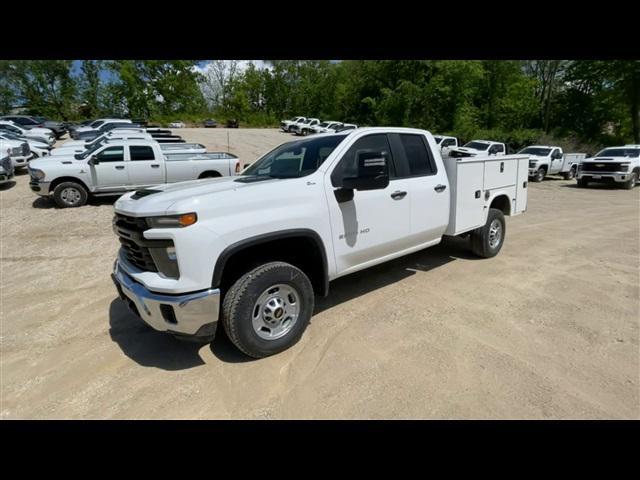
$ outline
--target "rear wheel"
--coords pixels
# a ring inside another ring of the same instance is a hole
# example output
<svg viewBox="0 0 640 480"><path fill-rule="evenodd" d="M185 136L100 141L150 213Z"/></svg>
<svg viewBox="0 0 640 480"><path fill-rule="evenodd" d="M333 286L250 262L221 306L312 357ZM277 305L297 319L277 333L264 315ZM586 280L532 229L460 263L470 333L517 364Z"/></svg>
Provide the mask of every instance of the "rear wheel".
<svg viewBox="0 0 640 480"><path fill-rule="evenodd" d="M247 355L256 358L260 358L275 354L287 349L297 343L309 323L314 307L314 292L309 278L300 270L292 265L282 262L270 262L257 267L240 277L231 287L226 294L223 302L221 319L228 337L237 348Z"/></svg>
<svg viewBox="0 0 640 480"><path fill-rule="evenodd" d="M61 208L71 208L85 205L88 199L88 193L84 186L75 182L63 182L56 186L53 193L54 202Z"/></svg>
<svg viewBox="0 0 640 480"><path fill-rule="evenodd" d="M474 230L471 234L471 249L474 254L484 258L489 258L495 256L501 249L504 242L506 231L506 225L503 212L497 209L491 208L489 211L487 220L484 226Z"/></svg>
<svg viewBox="0 0 640 480"><path fill-rule="evenodd" d="M624 183L624 188L628 190L630 190L634 188L638 180L638 173L634 171L635 172L632 172L628 181Z"/></svg>
<svg viewBox="0 0 640 480"><path fill-rule="evenodd" d="M563 174L565 180L570 180L574 178L575 178L576 170L575 168L571 168L569 171Z"/></svg>

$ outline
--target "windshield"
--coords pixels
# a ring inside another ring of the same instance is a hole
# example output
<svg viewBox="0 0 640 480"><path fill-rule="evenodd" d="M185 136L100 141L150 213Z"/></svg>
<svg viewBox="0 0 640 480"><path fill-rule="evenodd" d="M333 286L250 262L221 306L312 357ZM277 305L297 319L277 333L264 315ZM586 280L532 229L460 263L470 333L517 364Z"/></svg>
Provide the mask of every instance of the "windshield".
<svg viewBox="0 0 640 480"><path fill-rule="evenodd" d="M103 124L104 122L105 121L97 120L90 124L89 126L93 128L97 128Z"/></svg>
<svg viewBox="0 0 640 480"><path fill-rule="evenodd" d="M321 127L326 127L330 124L327 122L323 122L318 125Z"/></svg>
<svg viewBox="0 0 640 480"><path fill-rule="evenodd" d="M487 143L474 141L471 141L464 145L464 147L466 147L478 150L487 150L491 144Z"/></svg>
<svg viewBox="0 0 640 480"><path fill-rule="evenodd" d="M78 160L82 160L85 159L91 155L98 149L103 145L99 143L98 143L89 148L83 152L75 155L74 158Z"/></svg>
<svg viewBox="0 0 640 480"><path fill-rule="evenodd" d="M548 156L552 149L548 148L532 147L528 147L523 149L519 152L517 153L524 154L528 154L538 156Z"/></svg>
<svg viewBox="0 0 640 480"><path fill-rule="evenodd" d="M283 144L260 158L243 172L241 176L249 176L271 178L295 178L312 174L344 139L346 135L334 135L336 136L321 137L296 141Z"/></svg>
<svg viewBox="0 0 640 480"><path fill-rule="evenodd" d="M634 148L607 148L598 153L596 157L610 156L613 157L625 157L638 158L640 155L640 149Z"/></svg>
<svg viewBox="0 0 640 480"><path fill-rule="evenodd" d="M435 139L436 144L440 144L443 138L439 136L434 136L434 141Z"/></svg>
<svg viewBox="0 0 640 480"><path fill-rule="evenodd" d="M43 123L47 121L48 120L44 117L32 117L38 122Z"/></svg>

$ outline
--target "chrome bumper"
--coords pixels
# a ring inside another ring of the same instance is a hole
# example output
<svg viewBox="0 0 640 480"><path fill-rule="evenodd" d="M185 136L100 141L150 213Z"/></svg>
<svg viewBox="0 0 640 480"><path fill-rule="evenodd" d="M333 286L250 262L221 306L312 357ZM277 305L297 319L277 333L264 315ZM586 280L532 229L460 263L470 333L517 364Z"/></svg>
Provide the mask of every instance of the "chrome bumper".
<svg viewBox="0 0 640 480"><path fill-rule="evenodd" d="M50 183L52 182L39 182L32 179L29 183L29 185L32 191L33 191L39 195L44 196L48 196L50 192Z"/></svg>
<svg viewBox="0 0 640 480"><path fill-rule="evenodd" d="M215 334L218 319L220 304L220 289L211 289L200 292L177 295L158 294L150 291L127 275L116 259L112 276L120 298L126 302L130 309L140 317L143 321L156 330L168 332L181 336L212 338Z"/></svg>
<svg viewBox="0 0 640 480"><path fill-rule="evenodd" d="M590 181L596 182L602 179L612 179L616 182L626 182L630 179L631 172L599 172L583 171L579 170L577 173L577 178L580 179L584 177L588 177Z"/></svg>

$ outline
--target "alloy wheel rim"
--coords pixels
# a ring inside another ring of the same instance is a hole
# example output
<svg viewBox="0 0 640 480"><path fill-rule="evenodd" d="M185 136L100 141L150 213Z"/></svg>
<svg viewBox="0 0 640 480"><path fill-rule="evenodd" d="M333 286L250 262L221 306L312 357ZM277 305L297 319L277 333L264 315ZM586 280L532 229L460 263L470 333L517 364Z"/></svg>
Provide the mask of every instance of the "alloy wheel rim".
<svg viewBox="0 0 640 480"><path fill-rule="evenodd" d="M489 246L493 249L497 248L500 244L502 237L502 226L499 220L495 219L491 223L489 229Z"/></svg>
<svg viewBox="0 0 640 480"><path fill-rule="evenodd" d="M70 205L74 205L80 201L81 195L78 189L70 187L66 187L68 188L63 189L60 195L61 199L66 203Z"/></svg>
<svg viewBox="0 0 640 480"><path fill-rule="evenodd" d="M259 337L265 340L275 340L281 338L291 331L298 319L301 307L301 298L299 293L293 286L286 284L277 284L269 287L263 291L254 304L252 312L252 323L254 331Z"/></svg>

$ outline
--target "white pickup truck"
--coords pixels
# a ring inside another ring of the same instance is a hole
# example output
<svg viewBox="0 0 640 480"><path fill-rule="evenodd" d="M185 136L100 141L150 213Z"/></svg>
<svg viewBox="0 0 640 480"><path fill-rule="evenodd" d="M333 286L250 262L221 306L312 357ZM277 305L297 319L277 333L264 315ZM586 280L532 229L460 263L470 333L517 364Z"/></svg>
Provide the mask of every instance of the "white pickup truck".
<svg viewBox="0 0 640 480"><path fill-rule="evenodd" d="M520 150L519 154L529 155L529 176L537 182L543 181L546 175L553 174L557 174L562 175L566 180L573 179L576 175L578 163L585 158L587 154L579 153L564 153L561 147L557 146L532 145Z"/></svg>
<svg viewBox="0 0 640 480"><path fill-rule="evenodd" d="M506 155L506 147L504 143L484 140L474 140L467 143L461 147L450 148L449 155L455 158L467 157L481 155L494 155L501 156Z"/></svg>
<svg viewBox="0 0 640 480"><path fill-rule="evenodd" d="M165 152L157 142L146 140L110 140L78 154L70 156L49 157L29 162L29 172L31 177L30 188L40 196L52 196L59 207L76 207L86 204L89 195L113 195L140 188L169 183L198 179L236 175L240 170L240 161L235 155L224 152L204 153L182 152Z"/></svg>
<svg viewBox="0 0 640 480"><path fill-rule="evenodd" d="M440 135L434 135L434 140L435 138L436 144L440 146L442 156L449 156L451 149L457 148L459 145L458 139L455 137Z"/></svg>
<svg viewBox="0 0 640 480"><path fill-rule="evenodd" d="M123 301L151 327L186 339L212 341L219 319L232 342L249 357L264 357L284 350L297 342L307 325L314 309L314 295L327 296L331 280L440 243L444 236L470 235L471 250L480 257L494 257L505 241L505 216L518 215L527 209L528 157L519 155L448 159L444 161L430 132L406 128L362 128L342 133L325 134L289 142L270 151L236 177L161 186L125 194L115 202L114 230L122 242L112 277Z"/></svg>
<svg viewBox="0 0 640 480"><path fill-rule="evenodd" d="M4 154L0 150L0 184L4 184L9 182L13 179L14 173L14 168L11 161L10 157L8 155Z"/></svg>
<svg viewBox="0 0 640 480"><path fill-rule="evenodd" d="M316 118L307 118L306 121L302 122L295 123L290 127L290 131L296 135L306 136L314 132L312 129L315 126L320 125L321 121Z"/></svg>
<svg viewBox="0 0 640 480"><path fill-rule="evenodd" d="M26 167L28 165L28 161L32 158L32 152L30 151L30 147L27 141L2 137L0 139L0 156L8 155L14 169Z"/></svg>
<svg viewBox="0 0 640 480"><path fill-rule="evenodd" d="M606 148L596 154L594 157L585 159L579 164L577 174L577 183L578 187L587 187L590 182L599 183L604 183L621 184L627 189L633 189L636 185L640 177L640 145L625 145L623 146Z"/></svg>
<svg viewBox="0 0 640 480"><path fill-rule="evenodd" d="M294 124L303 123L307 120L306 117L298 116L288 120L284 120L280 122L280 127L282 131L289 133L293 130L290 129L292 128Z"/></svg>

